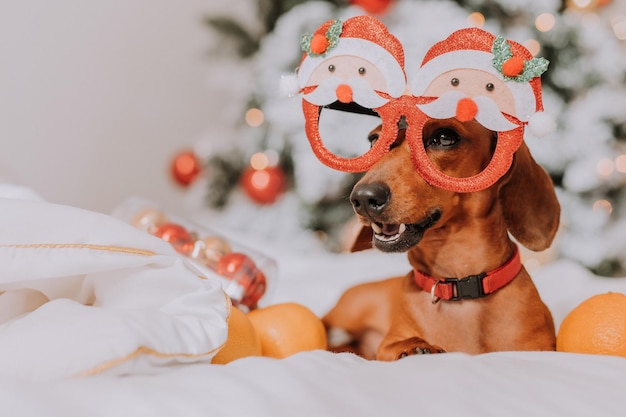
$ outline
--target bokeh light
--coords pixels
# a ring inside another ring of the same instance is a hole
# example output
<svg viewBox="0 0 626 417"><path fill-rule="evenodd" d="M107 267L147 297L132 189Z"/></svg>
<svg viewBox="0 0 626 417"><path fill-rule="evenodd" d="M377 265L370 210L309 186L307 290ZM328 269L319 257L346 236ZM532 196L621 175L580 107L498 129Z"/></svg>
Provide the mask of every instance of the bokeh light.
<svg viewBox="0 0 626 417"><path fill-rule="evenodd" d="M594 202L593 206L593 210L598 211L603 211L609 214L612 213L613 209L612 205L609 201L604 199L601 199Z"/></svg>
<svg viewBox="0 0 626 417"><path fill-rule="evenodd" d="M472 26L481 28L483 27L485 23L485 19L484 15L478 12L472 12L468 17L467 22L468 26Z"/></svg>
<svg viewBox="0 0 626 417"><path fill-rule="evenodd" d="M541 45L540 45L539 41L538 41L534 39L529 39L522 43L528 49L530 53L534 56L538 55L541 49Z"/></svg>
<svg viewBox="0 0 626 417"><path fill-rule="evenodd" d="M621 15L619 16L615 16L611 21L611 25L614 33L616 37L620 40L626 40L626 16Z"/></svg>
<svg viewBox="0 0 626 417"><path fill-rule="evenodd" d="M541 14L536 17L535 22L535 27L541 32L547 32L554 28L556 20L554 15L546 12Z"/></svg>
<svg viewBox="0 0 626 417"><path fill-rule="evenodd" d="M262 111L260 109L256 108L252 108L248 110L247 111L245 115L245 120L247 125L253 127L257 127L261 125L264 121L264 115Z"/></svg>
<svg viewBox="0 0 626 417"><path fill-rule="evenodd" d="M618 172L622 173L626 173L626 155L619 155L615 160L615 167Z"/></svg>
<svg viewBox="0 0 626 417"><path fill-rule="evenodd" d="M250 160L250 165L253 169L257 170L261 170L266 168L269 164L269 160L266 154L262 152L258 152L258 153L253 154Z"/></svg>
<svg viewBox="0 0 626 417"><path fill-rule="evenodd" d="M597 164L597 172L599 176L604 178L608 177L614 172L615 166L614 162L612 159L606 158L602 158L604 159L599 160Z"/></svg>

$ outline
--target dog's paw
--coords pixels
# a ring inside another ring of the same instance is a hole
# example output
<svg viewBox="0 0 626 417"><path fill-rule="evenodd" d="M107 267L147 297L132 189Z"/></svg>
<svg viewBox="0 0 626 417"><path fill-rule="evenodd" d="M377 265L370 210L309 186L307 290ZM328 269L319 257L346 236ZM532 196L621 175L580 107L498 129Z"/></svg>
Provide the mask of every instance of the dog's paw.
<svg viewBox="0 0 626 417"><path fill-rule="evenodd" d="M396 359L401 359L411 355L420 355L436 353L445 353L445 350L437 346L423 347L418 346L408 351L403 351L398 354Z"/></svg>
<svg viewBox="0 0 626 417"><path fill-rule="evenodd" d="M391 354L393 360L398 360L409 356L430 354L445 353L444 349L438 346L430 344L420 338L414 337L393 344L388 347L387 352Z"/></svg>

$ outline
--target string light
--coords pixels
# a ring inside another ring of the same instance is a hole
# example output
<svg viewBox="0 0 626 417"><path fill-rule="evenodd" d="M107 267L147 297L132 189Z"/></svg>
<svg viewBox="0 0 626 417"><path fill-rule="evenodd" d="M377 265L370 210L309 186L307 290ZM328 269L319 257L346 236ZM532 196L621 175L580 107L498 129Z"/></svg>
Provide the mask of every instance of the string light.
<svg viewBox="0 0 626 417"><path fill-rule="evenodd" d="M619 155L615 160L615 166L617 171L621 173L626 173L626 155Z"/></svg>
<svg viewBox="0 0 626 417"><path fill-rule="evenodd" d="M595 201L592 207L594 211L604 211L608 214L612 214L613 209L612 205L608 200L602 199Z"/></svg>
<svg viewBox="0 0 626 417"><path fill-rule="evenodd" d="M581 9L586 9L591 7L593 2L593 0L571 0L571 5L576 8Z"/></svg>
<svg viewBox="0 0 626 417"><path fill-rule="evenodd" d="M473 12L468 16L467 21L467 25L481 28L483 27L485 23L485 19L484 15L479 12Z"/></svg>
<svg viewBox="0 0 626 417"><path fill-rule="evenodd" d="M271 149L264 152L258 152L252 155L250 159L250 165L253 169L258 170L262 170L270 166L274 166L278 165L279 159L278 153L274 150Z"/></svg>
<svg viewBox="0 0 626 417"><path fill-rule="evenodd" d="M611 21L611 25L614 33L616 37L620 40L626 40L626 16L621 15L614 17Z"/></svg>
<svg viewBox="0 0 626 417"><path fill-rule="evenodd" d="M257 127L261 125L264 121L264 115L263 113L260 109L256 108L252 108L248 110L247 111L245 115L245 121L248 126L253 127Z"/></svg>
<svg viewBox="0 0 626 417"><path fill-rule="evenodd" d="M252 186L258 189L265 189L271 181L270 175L267 171L263 170L257 170L252 174L251 181Z"/></svg>
<svg viewBox="0 0 626 417"><path fill-rule="evenodd" d="M602 158L604 159L599 160L597 164L597 172L599 176L603 178L607 178L613 173L615 168L615 164L613 160L606 158Z"/></svg>
<svg viewBox="0 0 626 417"><path fill-rule="evenodd" d="M556 21L555 16L550 13L545 12L541 14L536 17L535 22L535 27L541 32L547 32L554 28Z"/></svg>
<svg viewBox="0 0 626 417"><path fill-rule="evenodd" d="M533 56L535 56L539 53L541 49L541 45L540 44L537 40L533 39L529 39L522 43L529 51Z"/></svg>
<svg viewBox="0 0 626 417"><path fill-rule="evenodd" d="M269 162L268 158L266 154L262 152L258 152L258 153L253 154L250 160L250 165L253 169L258 170L262 170L266 168L269 164Z"/></svg>

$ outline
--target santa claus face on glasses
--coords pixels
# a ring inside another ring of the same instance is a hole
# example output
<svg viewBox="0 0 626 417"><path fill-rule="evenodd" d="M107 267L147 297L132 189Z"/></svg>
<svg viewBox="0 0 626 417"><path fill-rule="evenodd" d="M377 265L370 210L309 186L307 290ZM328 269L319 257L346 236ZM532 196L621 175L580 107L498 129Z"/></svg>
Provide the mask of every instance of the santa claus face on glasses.
<svg viewBox="0 0 626 417"><path fill-rule="evenodd" d="M306 87L317 86L312 92L304 95L304 99L319 106L327 105L337 101L345 104L354 102L365 108L378 108L390 101L378 92L387 92L388 86L382 71L369 61L363 58L354 56L341 55L331 57L323 61L313 70L306 83Z"/></svg>
<svg viewBox="0 0 626 417"><path fill-rule="evenodd" d="M397 137L401 119L408 127L406 132L416 169L431 185L457 192L471 192L489 187L508 171L515 152L522 143L525 127L536 113L542 113L540 75L547 67L547 61L533 57L523 46L476 28L461 29L435 45L428 51L422 64L407 86L402 45L377 18L358 16L344 21L330 21L321 26L315 34L303 37L301 44L305 54L297 74L306 124L305 128L311 147L320 161L332 168L350 172L365 172L388 151ZM422 138L424 125L431 119L455 119L461 122L477 123L492 131L497 138L492 160L482 172L465 178L449 177L435 167L424 149ZM339 119L330 129L320 125L330 112L337 110L374 115L382 127L377 139L369 149L356 150L343 144L360 140L362 136L343 132L344 127L362 123ZM329 147L329 135L338 136L343 154Z"/></svg>

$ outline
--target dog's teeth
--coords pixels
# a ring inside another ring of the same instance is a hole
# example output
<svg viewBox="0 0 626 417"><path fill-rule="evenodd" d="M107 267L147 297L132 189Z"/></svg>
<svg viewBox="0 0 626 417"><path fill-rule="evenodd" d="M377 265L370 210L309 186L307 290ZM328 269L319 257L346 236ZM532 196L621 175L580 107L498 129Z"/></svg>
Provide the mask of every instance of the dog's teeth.
<svg viewBox="0 0 626 417"><path fill-rule="evenodd" d="M406 229L406 225L404 224L400 224L398 233L400 234L404 233Z"/></svg>
<svg viewBox="0 0 626 417"><path fill-rule="evenodd" d="M382 232L382 228L375 223L371 223L371 226L373 230L376 234L381 234Z"/></svg>

